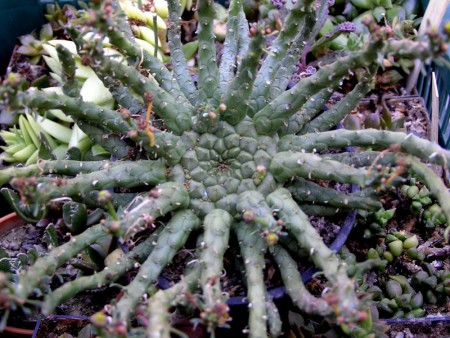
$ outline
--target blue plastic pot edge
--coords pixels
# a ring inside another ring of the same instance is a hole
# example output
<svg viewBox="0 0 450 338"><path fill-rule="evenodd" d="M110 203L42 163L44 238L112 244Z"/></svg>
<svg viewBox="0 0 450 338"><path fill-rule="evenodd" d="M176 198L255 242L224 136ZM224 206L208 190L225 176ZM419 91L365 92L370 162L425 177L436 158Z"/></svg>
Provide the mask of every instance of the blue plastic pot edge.
<svg viewBox="0 0 450 338"><path fill-rule="evenodd" d="M379 319L382 321L388 324L394 324L399 323L403 324L407 323L414 324L424 324L429 325L433 323L443 322L448 323L450 323L450 316L429 316L431 317L413 318L406 318L384 319Z"/></svg>

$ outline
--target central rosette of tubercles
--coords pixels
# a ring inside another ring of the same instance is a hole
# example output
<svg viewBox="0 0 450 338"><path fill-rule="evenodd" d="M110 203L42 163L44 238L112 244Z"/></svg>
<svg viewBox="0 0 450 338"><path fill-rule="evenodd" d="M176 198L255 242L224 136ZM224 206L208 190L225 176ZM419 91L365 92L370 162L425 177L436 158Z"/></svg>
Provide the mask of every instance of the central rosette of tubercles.
<svg viewBox="0 0 450 338"><path fill-rule="evenodd" d="M199 133L191 131L184 133L182 137L188 150L184 155L181 161L191 199L191 206L205 214L216 208L224 209L232 214L236 212L235 207L238 195L243 191L256 190L266 194L274 190L276 186L274 178L268 171L272 158L276 152L277 137L265 136L258 135L252 121L244 120L235 126L220 121L214 133Z"/></svg>

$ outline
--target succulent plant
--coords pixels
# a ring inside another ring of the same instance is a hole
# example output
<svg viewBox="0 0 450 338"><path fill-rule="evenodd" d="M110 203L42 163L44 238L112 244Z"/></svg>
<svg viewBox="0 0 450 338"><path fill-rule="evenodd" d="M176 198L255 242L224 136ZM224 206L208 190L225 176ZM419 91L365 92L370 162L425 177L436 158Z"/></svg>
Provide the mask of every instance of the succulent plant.
<svg viewBox="0 0 450 338"><path fill-rule="evenodd" d="M201 0L197 2L198 26L197 86L183 56L178 1L169 0L168 40L171 56L170 70L157 58L138 46L118 1L95 1L83 15L83 24L66 26L83 64L90 66L114 98L116 105L113 109L82 100L73 82L76 66L74 57L61 45L56 51L63 61L64 78L63 94L24 88L24 82L12 73L1 83L0 96L5 109L14 111L27 107L38 114L59 108L77 123L81 130L113 156L108 161L42 160L34 165L7 168L0 171L0 184L9 183L20 194L19 207L26 207L44 217L52 202L70 200L105 209L106 217L50 251L21 273L18 281L10 281L2 274L1 309L5 313L22 306L37 305L44 314L52 312L58 304L84 290L113 284L128 271L134 270L132 280L122 287L122 297L91 318L100 336L124 337L130 334L151 337L170 337L169 308L199 299L200 319L211 331L229 322L228 305L220 283L226 250L234 248L242 260L249 304L249 337L264 337L281 333L280 321L275 312L267 310L273 305L264 283L265 256L270 256L276 263L289 296L302 311L327 318L338 326L342 335L358 336L382 336L365 302L358 297L354 280L349 277L346 265L324 243L304 212L334 213L355 209L379 210L377 193L393 184L401 184L404 173L411 171L420 176L441 205L444 216L450 217L449 193L440 178L420 160L448 166L450 153L431 142L399 132L333 130L334 126L354 108L369 89L372 76L385 57L431 59L443 55L445 45L438 34L417 41L396 39L391 30L367 21L370 33L357 50L343 54L286 90L306 42L319 31L329 0L298 0L284 21L284 25L266 54L266 30L257 24L249 25L239 0L231 1L222 58L217 61L213 31L214 7L211 1ZM108 235L112 235L127 248L117 261L92 275L84 275L49 292L47 280L64 263ZM153 293L151 288L163 270L191 238L197 238L198 255L188 265L184 278L168 289ZM304 287L293 256L305 256L321 271L329 284L328 292L317 298ZM345 77L352 76L357 69L367 70L359 84L331 109L323 112L324 104ZM345 194L320 184L324 180L361 186L362 192ZM102 37L107 38L126 57L126 62L116 61L104 52ZM346 152L346 146L368 147L384 151ZM374 163L397 167L395 171L381 169ZM332 148L343 149L342 153L325 153ZM93 30L100 39L85 38ZM294 195L303 196L306 201L296 200ZM288 239L297 245L283 245Z"/></svg>
<svg viewBox="0 0 450 338"><path fill-rule="evenodd" d="M15 119L17 123L7 130L0 131L0 136L5 144L1 158L4 162L16 162L28 164L36 163L38 156L42 159L60 159L78 153L77 157L84 159L101 159L110 154L97 144L93 144L84 132L75 124L73 120L58 109L51 109L45 117L40 117L27 113L23 117ZM58 55L57 46L62 45L71 53L75 60L76 68L73 84L77 83L83 100L93 102L99 106L111 107L115 104L113 97L90 67L82 64L74 43L64 38L54 38L52 27L62 30L60 25L68 24L71 20L76 19L76 8L67 4L61 8L57 4L48 5L46 17L49 22L42 26L39 35L40 41L31 33L18 38L21 44L15 53L29 56L29 67L44 67L35 65L43 58L54 84L62 86L50 87L50 82L42 83L38 86L36 81L30 84L35 87L45 87L45 90L62 92L62 87L66 75L63 70L63 62L60 57L65 58L64 54ZM137 1L124 1L120 3L126 12L128 21L135 37L135 41L150 54L155 55L162 61L168 57L164 53L161 41L165 42L166 32L167 3L163 0L155 3L144 1L140 9ZM123 57L108 41L104 41L104 50L112 57L123 59ZM5 118L9 116L5 110L0 115L0 122L6 123ZM190 10L191 4L182 2L182 11L187 6ZM45 144L46 154L41 150L40 143Z"/></svg>

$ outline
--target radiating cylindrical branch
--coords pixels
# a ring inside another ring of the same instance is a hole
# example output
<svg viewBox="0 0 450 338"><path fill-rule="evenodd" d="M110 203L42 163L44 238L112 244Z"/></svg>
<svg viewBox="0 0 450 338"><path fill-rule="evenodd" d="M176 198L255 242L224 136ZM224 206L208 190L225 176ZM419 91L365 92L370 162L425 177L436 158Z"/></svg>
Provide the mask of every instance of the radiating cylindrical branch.
<svg viewBox="0 0 450 338"><path fill-rule="evenodd" d="M238 59L237 59L239 48L239 43L242 38L239 29L239 21L240 13L243 13L243 1L239 0L233 0L230 2L227 21L227 28L225 40L223 44L222 57L221 55L219 70L219 80L221 92L224 93L228 92L228 87L232 80L235 76L235 72L237 68Z"/></svg>
<svg viewBox="0 0 450 338"><path fill-rule="evenodd" d="M15 296L18 299L25 300L29 298L35 290L43 289L44 290L49 288L50 277L55 273L57 269L69 260L74 257L90 245L96 242L102 237L107 235L107 230L102 224L98 224L89 228L82 233L76 236L74 236L67 242L53 249L46 255L38 258L35 263L31 266L22 274L15 288Z"/></svg>
<svg viewBox="0 0 450 338"><path fill-rule="evenodd" d="M350 92L330 109L324 112L311 121L305 124L301 129L300 134L304 134L309 133L325 131L332 129L354 109L357 107L360 101L370 90L374 75L375 72L365 72L360 81Z"/></svg>
<svg viewBox="0 0 450 338"><path fill-rule="evenodd" d="M67 300L84 291L110 285L126 273L134 268L145 260L152 251L155 246L159 235L164 227L158 227L146 240L118 259L115 263L108 266L92 275L79 277L71 281L65 283L47 295L45 296L41 311L46 314L53 313L57 306Z"/></svg>
<svg viewBox="0 0 450 338"><path fill-rule="evenodd" d="M398 155L403 155L394 152L372 151L362 151L364 150L356 152L354 151L346 151L337 153L323 154L322 157L328 159L336 161L356 167L367 167L374 166L380 164L384 166L388 165L392 166L395 165Z"/></svg>
<svg viewBox="0 0 450 338"><path fill-rule="evenodd" d="M274 301L266 293L266 308L267 318L268 330L270 337L278 337L282 335L283 333L282 329L283 323L281 319L279 311Z"/></svg>
<svg viewBox="0 0 450 338"><path fill-rule="evenodd" d="M328 84L328 88L327 88L320 91L316 94L309 98L308 100L300 110L290 117L290 118L286 125L281 128L279 132L280 136L292 134L296 134L300 132L306 124L307 125L312 122L311 120L316 117L319 118L323 115L327 113L324 109L328 100L332 95L335 90L339 87L339 81ZM333 127L337 126L335 124Z"/></svg>
<svg viewBox="0 0 450 338"><path fill-rule="evenodd" d="M135 133L134 139L137 143L144 138L145 133L136 133L139 130L135 121L131 119L125 121L119 112L108 108L101 107L91 102L82 101L81 99L64 95L59 95L53 92L46 92L33 89L23 91L24 82L12 77L6 81L0 89L0 92L5 93L3 102L6 109L13 111L22 109L25 107L31 107L39 113L46 112L51 109L58 109L63 111L66 115L71 116L79 128L98 144L102 146L114 156L119 159L129 157L129 153L132 153L132 148L123 137Z"/></svg>
<svg viewBox="0 0 450 338"><path fill-rule="evenodd" d="M167 289L161 289L149 298L147 306L147 317L148 321L147 328L147 336L153 338L160 338L169 337L172 330L171 321L171 308L178 305L187 308L196 307L200 306L195 296L194 292L200 288L201 268L199 263L196 257L199 257L203 241L203 232L197 236L196 243L196 253L192 260L186 262L186 266L184 271L184 275L179 282Z"/></svg>
<svg viewBox="0 0 450 338"><path fill-rule="evenodd" d="M201 283L203 291L204 309L202 309L201 317L210 330L215 330L215 328L223 325L229 320L228 311L228 307L225 302L226 298L222 293L220 284L220 280L223 270L224 255L229 245L229 237L231 226L233 219L229 213L221 209L215 209L206 215L203 224L204 231L203 248L200 254L199 261L201 268ZM219 315L217 308L222 309Z"/></svg>
<svg viewBox="0 0 450 338"><path fill-rule="evenodd" d="M57 45L56 48L57 54L62 67L62 76L64 77L63 82L63 92L67 95L74 98L79 97L80 93L80 89L81 87L79 81L75 77L76 66L75 57L68 49L61 45Z"/></svg>
<svg viewBox="0 0 450 338"><path fill-rule="evenodd" d="M25 167L9 167L5 168L0 171L0 185L3 185L9 182L13 177L27 177L52 174L53 175L75 176L81 174L85 174L104 169L123 163L119 161L85 161L63 160L42 160L35 164L29 165Z"/></svg>
<svg viewBox="0 0 450 338"><path fill-rule="evenodd" d="M304 18L313 11L315 0L299 0L289 12L289 14L285 20L283 28L273 42L271 47L270 52L264 61L255 82L255 88L251 98L256 101L253 105L251 116L257 112L268 103L265 101L264 92L268 92L267 87L270 86L273 78L283 61L283 59L287 57L287 53L292 41L301 29L299 29L299 24L303 22ZM301 40L306 42L309 37L310 36L304 36Z"/></svg>
<svg viewBox="0 0 450 338"><path fill-rule="evenodd" d="M96 104L69 97L65 95L59 95L55 93L29 89L25 92L17 91L15 96L7 102L8 108L13 109L21 109L24 107L31 107L40 110L61 109L66 115L78 117L82 120L88 120L92 124L103 126L108 128L111 133L119 133L125 135L130 131L130 126L121 117L119 112L113 110L98 106Z"/></svg>
<svg viewBox="0 0 450 338"><path fill-rule="evenodd" d="M180 4L178 0L168 0L169 15L168 34L168 43L170 50L171 60L174 76L176 78L181 90L192 105L195 106L198 100L198 94L191 74L189 71L187 63L183 51L183 45L181 39L181 32Z"/></svg>
<svg viewBox="0 0 450 338"><path fill-rule="evenodd" d="M346 193L340 192L332 188L324 187L311 181L301 178L296 178L292 185L289 186L288 189L295 199L301 203L310 203L326 205L341 209L353 209L379 210L382 206L381 202L377 199L366 196L362 192Z"/></svg>
<svg viewBox="0 0 450 338"><path fill-rule="evenodd" d="M314 2L303 1L303 11L297 21L291 22L294 16L291 10L284 23L285 26L280 33L288 29L288 25L295 25L296 33L288 45L289 47L283 55L280 63L273 74L270 80L270 85L265 85L262 92L260 91L257 100L257 109L255 113L263 108L267 103L274 99L285 91L295 72L296 68L299 68L299 72L304 72L308 68L306 65L306 58L311 48L312 44L326 20L328 16L330 2L327 0L318 0ZM298 10L299 7L295 6L292 11ZM329 82L329 87L333 84Z"/></svg>
<svg viewBox="0 0 450 338"><path fill-rule="evenodd" d="M122 162L116 165L106 167L101 170L79 175L73 178L51 177L32 177L30 178L18 177L11 181L11 185L19 191L29 202L34 202L45 203L52 199L62 197L69 197L80 200L94 190L99 190L113 188L130 188L140 186L148 185L152 186L166 181L166 168L161 162L144 160L142 161Z"/></svg>
<svg viewBox="0 0 450 338"><path fill-rule="evenodd" d="M225 110L222 114L222 119L233 125L235 125L241 121L247 114L249 104L248 101L253 88L253 86L263 50L264 37L257 32L252 38L247 54L241 61L235 77L228 86L227 91L224 95L222 101L225 105Z"/></svg>
<svg viewBox="0 0 450 338"><path fill-rule="evenodd" d="M383 50L385 54L399 58L410 59L410 60L417 59L426 60L443 58L448 49L448 43L449 36L430 31L422 36L421 39L417 40L406 39L396 40L392 39L388 40Z"/></svg>
<svg viewBox="0 0 450 338"><path fill-rule="evenodd" d="M288 135L280 139L279 144L279 151L285 151L289 150L301 152L323 151L332 148L344 148L349 146L362 147L374 147L392 148L392 151L408 153L428 162L442 165L450 169L450 152L444 149L435 143L411 134L381 130L368 129L355 131L351 130L340 129L320 133L297 136L293 135Z"/></svg>
<svg viewBox="0 0 450 338"><path fill-rule="evenodd" d="M268 337L267 328L266 295L266 288L264 282L264 277L263 270L265 266L264 256L267 246L261 237L255 236L255 232L259 230L252 224L248 224L241 222L235 228L235 232L238 238L240 250L245 266L245 273L247 285L247 297L249 301L249 337L254 338L261 338Z"/></svg>
<svg viewBox="0 0 450 338"><path fill-rule="evenodd" d="M250 190L240 194L237 201L236 210L243 213L241 215L243 221L250 224L254 224L267 243L271 245L276 243L282 233L282 225L278 223L273 216L273 211L267 204L264 197L260 192Z"/></svg>
<svg viewBox="0 0 450 338"><path fill-rule="evenodd" d="M135 309L141 298L147 294L148 289L156 280L165 266L170 263L175 255L183 246L193 230L199 229L200 225L200 220L191 210L183 210L175 213L158 237L156 245L146 260L142 263L136 276L127 286L123 288L123 295L114 307L112 315L115 323L127 323L130 315L130 310Z"/></svg>
<svg viewBox="0 0 450 338"><path fill-rule="evenodd" d="M118 159L127 159L134 155L136 151L131 142L123 137L125 135L116 134L112 134L109 129L104 126L88 123L87 120L78 117L72 116L72 118L76 124L78 128L82 130L94 143L102 147L109 153L113 156ZM139 141L139 134L135 140ZM132 124L130 130L134 127ZM144 147L146 151L149 148Z"/></svg>
<svg viewBox="0 0 450 338"><path fill-rule="evenodd" d="M238 48L237 61L239 65L239 60L243 58L246 55L248 48L251 39L249 29L249 23L245 14L244 10L241 10L238 15L239 16L238 27L239 35Z"/></svg>
<svg viewBox="0 0 450 338"><path fill-rule="evenodd" d="M286 289L286 291L297 308L309 314L318 315L325 317L332 314L332 310L326 300L321 298L317 298L311 295L303 283L302 278L298 269L298 264L288 253L288 252L279 245L274 245L276 246L270 247L270 251L276 262L280 271L282 279Z"/></svg>
<svg viewBox="0 0 450 338"><path fill-rule="evenodd" d="M132 237L138 232L152 225L157 218L163 216L172 211L185 208L189 205L189 196L188 192L182 183L167 182L159 185L152 189L149 193L138 195L126 208L123 213L119 222L112 221L106 225L115 236L119 236L126 240Z"/></svg>
<svg viewBox="0 0 450 338"><path fill-rule="evenodd" d="M199 44L197 60L198 60L198 82L199 102L205 102L214 107L218 107L220 98L219 75L216 57L215 38L213 27L213 22L215 14L215 10L212 2L208 0L199 0L197 4L198 8L199 21L198 24L198 38Z"/></svg>
<svg viewBox="0 0 450 338"><path fill-rule="evenodd" d="M339 59L333 63L325 66L309 77L305 78L300 81L292 88L284 92L272 101L254 115L255 126L260 134L273 134L277 132L280 127L289 121L290 117L296 113L307 101L310 97L318 93L325 88L327 84L348 75L349 70L367 66L374 62L376 55L376 50L380 48L379 43L375 44L370 44L367 50L351 52L345 57Z"/></svg>
<svg viewBox="0 0 450 338"><path fill-rule="evenodd" d="M148 321L147 328L147 338L170 338L172 329L170 321L170 316L169 309L177 304L177 298L181 298L190 294L198 287L200 276L200 268L199 264L195 264L195 267L187 273L185 277L182 277L181 281L175 284L168 289L164 290L160 290L149 298L147 306Z"/></svg>
<svg viewBox="0 0 450 338"><path fill-rule="evenodd" d="M275 177L277 181L284 182L295 177L300 177L308 179L314 178L353 184L363 187L372 184L377 177L376 173L369 174L365 169L353 167L336 161L325 159L315 154L298 152L287 151L281 152L275 155L270 166L270 171Z"/></svg>
<svg viewBox="0 0 450 338"><path fill-rule="evenodd" d="M317 267L321 269L331 285L330 292L325 296L327 301L334 313L338 318L338 322L347 324L352 323L357 323L364 317L361 313L360 304L355 291L355 284L353 280L348 277L345 264L338 259L335 253L326 246L315 228L311 225L307 216L305 215L292 198L288 190L281 188L268 195L267 201L272 208L277 209L278 217L283 220L284 225L290 234L296 238L300 245L310 253L310 258Z"/></svg>

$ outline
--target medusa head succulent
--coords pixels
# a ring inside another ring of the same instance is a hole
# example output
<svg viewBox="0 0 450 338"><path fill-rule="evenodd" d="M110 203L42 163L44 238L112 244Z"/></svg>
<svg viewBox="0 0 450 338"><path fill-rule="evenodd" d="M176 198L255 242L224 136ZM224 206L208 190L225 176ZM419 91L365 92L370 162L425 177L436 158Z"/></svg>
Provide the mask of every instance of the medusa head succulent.
<svg viewBox="0 0 450 338"><path fill-rule="evenodd" d="M170 333L169 307L188 303L187 294L196 294L200 300L200 319L212 330L229 322L226 294L220 289L225 250L235 250L242 258L249 305L249 336L254 337L278 336L281 332L280 323L264 283L265 257L270 256L278 267L287 292L296 306L307 313L325 317L338 324L344 334L363 336L375 331L369 310L357 295L353 280L348 277L346 266L324 242L309 220L307 213L379 208L377 192L397 183L410 171L419 176L438 199L447 218L450 214L448 192L443 183L421 160L446 166L450 163L450 154L432 142L399 132L372 130L351 131L332 129L370 89L372 77L385 58L433 59L439 57L446 48L438 34L416 41L397 38L391 29L368 22L369 35L361 38L356 49L341 52L330 62L319 63L318 69L287 89L298 60L319 30L330 4L328 0L298 0L289 11L279 32L269 32L257 24L248 25L240 0L232 0L228 12L227 31L221 58L217 59L213 30L214 8L212 1L198 0L198 48L196 81L183 55L178 1L169 0L168 39L171 61L168 67L136 45L118 2L96 1L66 28L75 42L83 64L92 68L115 98L117 109L108 109L80 99L73 57L62 45L57 48L64 72L63 95L24 87L22 80L11 75L2 83L1 94L4 108L19 111L25 108L42 115L49 109L62 109L94 141L111 153L109 161L41 160L37 165L1 170L1 184L9 183L21 196L21 205L29 212L45 216L48 205L55 201L74 200L90 206L104 206L108 215L99 223L72 237L70 241L52 249L23 272L18 279L2 280L2 307L4 312L29 304L37 304L44 314L51 313L57 305L81 291L115 283L125 273L133 271L131 282L122 286L121 298L91 318L100 335L121 337L130 334L152 337L168 337ZM48 279L58 267L106 235L113 235L127 249L117 261L94 274L82 276L50 291ZM165 267L193 236L199 241L196 257L187 267L184 278L167 290L149 291ZM320 297L310 294L303 284L294 258L302 254L321 270L329 285L328 291ZM323 111L324 105L345 78L351 78L364 71L358 83L331 109ZM324 181L344 183L360 186L363 193L340 193L318 183ZM126 57L119 60L102 52L106 40ZM150 230L152 234L137 243L136 236ZM361 147L361 152L346 152L346 146ZM340 153L323 152L329 148L342 149Z"/></svg>

